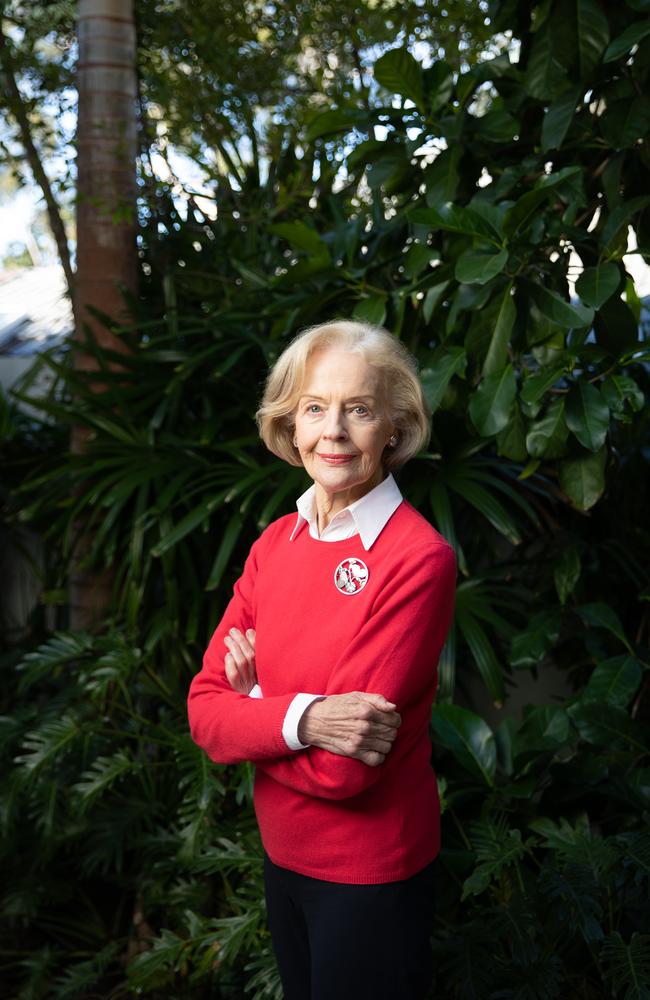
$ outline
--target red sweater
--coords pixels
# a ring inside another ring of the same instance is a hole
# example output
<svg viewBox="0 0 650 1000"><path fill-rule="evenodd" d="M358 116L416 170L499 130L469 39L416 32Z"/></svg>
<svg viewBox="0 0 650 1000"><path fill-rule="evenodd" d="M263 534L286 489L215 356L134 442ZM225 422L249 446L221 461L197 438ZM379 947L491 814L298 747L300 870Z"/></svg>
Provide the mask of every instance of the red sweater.
<svg viewBox="0 0 650 1000"><path fill-rule="evenodd" d="M407 878L425 867L439 851L439 808L436 779L430 763L429 718L437 681L436 665L452 618L455 584L455 560L452 548L410 504L403 500L368 552L358 536L332 543L313 539L305 525L290 542L296 514L277 519L254 543L231 600L205 654L203 668L191 683L188 706L192 737L216 763L255 762L256 768L254 803L264 846L273 863L313 877L341 883L381 883ZM403 720L396 740L383 765L375 767L313 747L292 753L282 737L283 720L294 695L302 691L337 695L355 690L379 693L396 704ZM225 636L231 627L256 628L256 670L264 697L257 700L232 691L224 672ZM344 579L336 569L350 557L364 564L352 584L352 594L339 589Z"/></svg>

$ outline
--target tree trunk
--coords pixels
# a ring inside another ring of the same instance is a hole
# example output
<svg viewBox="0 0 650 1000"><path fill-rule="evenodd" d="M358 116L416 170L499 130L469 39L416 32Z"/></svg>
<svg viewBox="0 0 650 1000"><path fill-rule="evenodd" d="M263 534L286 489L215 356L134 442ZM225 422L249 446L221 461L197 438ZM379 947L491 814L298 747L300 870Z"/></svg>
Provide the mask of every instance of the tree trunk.
<svg viewBox="0 0 650 1000"><path fill-rule="evenodd" d="M102 347L117 351L126 350L118 335L91 316L89 306L104 312L117 324L130 320L121 290L135 291L137 284L136 209L137 96L136 67L136 45L133 0L79 0L78 124L77 145L78 189L77 212L77 268L75 282L76 355L75 366L86 373L92 390L104 391L94 358L83 349L90 332ZM112 571L95 571L83 566L89 542L81 524L79 533L87 539L76 547L70 584L70 623L72 628L88 628L98 623L111 597ZM72 432L72 451L83 452L88 435L80 426Z"/></svg>

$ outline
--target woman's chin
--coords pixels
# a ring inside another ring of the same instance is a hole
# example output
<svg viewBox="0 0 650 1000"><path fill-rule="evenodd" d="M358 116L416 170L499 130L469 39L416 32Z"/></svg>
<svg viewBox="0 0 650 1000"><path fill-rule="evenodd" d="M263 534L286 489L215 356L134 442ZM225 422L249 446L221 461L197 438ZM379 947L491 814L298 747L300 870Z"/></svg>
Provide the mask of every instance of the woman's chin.
<svg viewBox="0 0 650 1000"><path fill-rule="evenodd" d="M313 470L312 477L317 487L328 493L337 493L346 491L354 491L359 497L370 491L376 485L374 475L367 476L360 470L354 470L348 467L330 467L323 469Z"/></svg>

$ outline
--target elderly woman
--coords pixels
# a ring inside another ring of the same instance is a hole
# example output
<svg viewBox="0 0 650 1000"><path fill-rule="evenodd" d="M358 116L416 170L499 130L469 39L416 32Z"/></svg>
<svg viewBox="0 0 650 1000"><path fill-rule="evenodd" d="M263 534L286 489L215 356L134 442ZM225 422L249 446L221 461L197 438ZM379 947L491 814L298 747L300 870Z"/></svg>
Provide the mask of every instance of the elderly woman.
<svg viewBox="0 0 650 1000"><path fill-rule="evenodd" d="M189 693L189 717L193 738L216 763L255 762L254 803L265 853L265 885L270 928L286 1000L417 1000L427 994L431 978L430 939L435 878L432 863L439 850L439 809L436 779L430 763L429 718L436 687L436 666L454 608L455 562L452 548L402 496L391 473L429 442L429 418L413 359L398 341L383 329L349 321L336 321L307 330L290 343L271 371L257 417L263 441L276 456L305 469L314 483L297 501L298 513L278 518L256 540Z"/></svg>

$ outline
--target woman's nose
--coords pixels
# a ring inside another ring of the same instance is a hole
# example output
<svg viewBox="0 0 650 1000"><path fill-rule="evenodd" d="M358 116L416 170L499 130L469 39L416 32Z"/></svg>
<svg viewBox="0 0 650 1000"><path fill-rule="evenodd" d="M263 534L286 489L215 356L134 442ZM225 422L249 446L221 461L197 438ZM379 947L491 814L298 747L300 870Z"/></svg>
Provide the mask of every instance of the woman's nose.
<svg viewBox="0 0 650 1000"><path fill-rule="evenodd" d="M329 439L339 439L346 436L347 432L345 427L344 414L340 411L331 408L328 412L325 426L323 432L323 436Z"/></svg>

